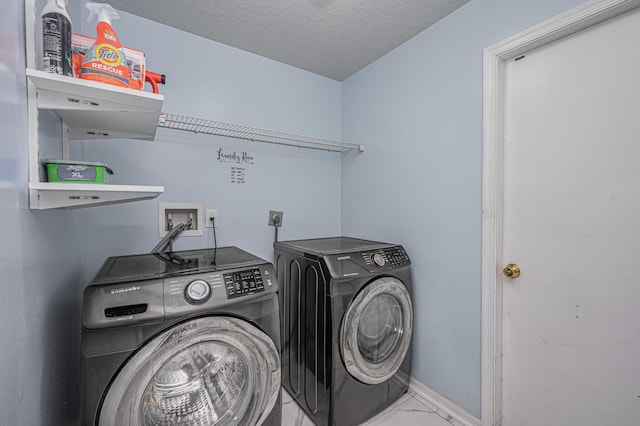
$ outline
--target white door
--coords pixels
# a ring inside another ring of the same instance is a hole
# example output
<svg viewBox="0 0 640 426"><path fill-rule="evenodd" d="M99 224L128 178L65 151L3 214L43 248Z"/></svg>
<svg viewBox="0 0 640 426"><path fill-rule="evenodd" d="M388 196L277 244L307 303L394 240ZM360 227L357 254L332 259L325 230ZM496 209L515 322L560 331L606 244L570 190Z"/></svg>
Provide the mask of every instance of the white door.
<svg viewBox="0 0 640 426"><path fill-rule="evenodd" d="M640 11L636 10L528 53L506 64L503 205L503 266L517 263L522 274L516 278L503 278L502 424L506 426L577 425L640 425Z"/></svg>

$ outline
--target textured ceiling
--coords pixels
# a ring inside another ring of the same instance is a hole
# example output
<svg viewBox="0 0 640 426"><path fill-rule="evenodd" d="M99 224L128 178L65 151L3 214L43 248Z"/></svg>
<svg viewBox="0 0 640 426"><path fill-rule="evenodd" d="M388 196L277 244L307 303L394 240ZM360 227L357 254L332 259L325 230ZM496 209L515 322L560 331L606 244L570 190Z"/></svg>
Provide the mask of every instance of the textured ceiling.
<svg viewBox="0 0 640 426"><path fill-rule="evenodd" d="M464 0L185 0L106 0L115 8L195 34L240 49L282 62L339 81L343 80L395 48L469 1Z"/></svg>

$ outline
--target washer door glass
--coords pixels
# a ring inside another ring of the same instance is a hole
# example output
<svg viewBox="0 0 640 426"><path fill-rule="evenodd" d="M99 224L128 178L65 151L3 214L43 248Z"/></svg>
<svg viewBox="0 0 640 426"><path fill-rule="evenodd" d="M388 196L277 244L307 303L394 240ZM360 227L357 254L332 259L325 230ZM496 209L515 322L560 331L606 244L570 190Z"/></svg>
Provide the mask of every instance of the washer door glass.
<svg viewBox="0 0 640 426"><path fill-rule="evenodd" d="M261 425L276 403L280 390L280 359L274 343L267 335L249 323L235 318L214 316L196 319L177 325L154 338L144 346L127 362L111 384L100 410L99 426L196 425Z"/></svg>
<svg viewBox="0 0 640 426"><path fill-rule="evenodd" d="M413 315L411 299L408 291L402 282L393 277L382 277L368 284L353 300L343 318L340 335L342 357L348 372L357 379L366 384L376 384L386 381L397 372L405 358L411 343Z"/></svg>

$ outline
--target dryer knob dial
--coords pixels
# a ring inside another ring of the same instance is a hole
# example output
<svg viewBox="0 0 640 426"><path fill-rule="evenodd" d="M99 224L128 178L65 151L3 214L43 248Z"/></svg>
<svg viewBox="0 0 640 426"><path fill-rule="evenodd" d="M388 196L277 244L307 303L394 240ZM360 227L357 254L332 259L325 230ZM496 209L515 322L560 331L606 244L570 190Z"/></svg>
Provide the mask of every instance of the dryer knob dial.
<svg viewBox="0 0 640 426"><path fill-rule="evenodd" d="M381 254L377 253L376 253L371 256L371 258L372 262L376 265L380 267L384 266L385 264L385 260L384 258Z"/></svg>
<svg viewBox="0 0 640 426"><path fill-rule="evenodd" d="M199 304L200 303L204 303L210 297L211 293L211 289L209 285L206 281L202 280L194 280L187 285L185 291L185 297L189 303Z"/></svg>

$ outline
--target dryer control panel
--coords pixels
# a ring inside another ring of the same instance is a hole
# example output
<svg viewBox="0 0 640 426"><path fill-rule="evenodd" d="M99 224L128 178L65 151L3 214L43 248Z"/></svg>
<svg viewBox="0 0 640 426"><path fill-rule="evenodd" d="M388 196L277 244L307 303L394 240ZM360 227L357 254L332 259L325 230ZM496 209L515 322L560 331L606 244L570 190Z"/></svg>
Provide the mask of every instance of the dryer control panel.
<svg viewBox="0 0 640 426"><path fill-rule="evenodd" d="M362 254L364 260L367 265L381 267L388 266L397 267L409 264L410 260L404 248L399 246L388 248L382 248L372 252L366 252Z"/></svg>
<svg viewBox="0 0 640 426"><path fill-rule="evenodd" d="M366 274L395 273L398 269L409 267L411 260L402 246L386 246L352 253L332 254L323 256L330 274L334 277L339 278L352 277Z"/></svg>

